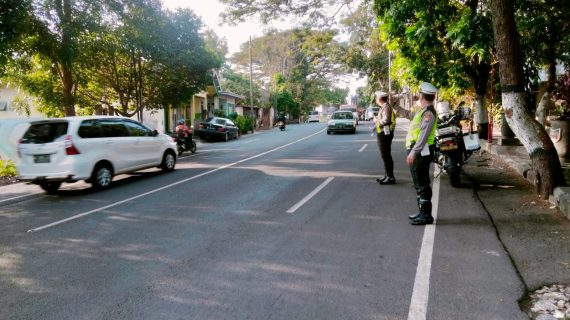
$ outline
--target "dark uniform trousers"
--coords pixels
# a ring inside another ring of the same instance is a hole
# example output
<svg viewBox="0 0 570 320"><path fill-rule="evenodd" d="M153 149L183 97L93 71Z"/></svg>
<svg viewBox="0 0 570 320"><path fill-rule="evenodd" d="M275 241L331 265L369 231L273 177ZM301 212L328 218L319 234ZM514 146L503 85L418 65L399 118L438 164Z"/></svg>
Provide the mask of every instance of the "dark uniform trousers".
<svg viewBox="0 0 570 320"><path fill-rule="evenodd" d="M391 154L391 146L394 135L394 131L387 135L383 132L379 132L381 133L377 133L377 141L378 147L380 151L381 157L384 163L385 172L386 176L390 177L394 177L394 167L393 160Z"/></svg>
<svg viewBox="0 0 570 320"><path fill-rule="evenodd" d="M418 203L427 202L431 202L432 194L432 190L430 184L430 179L429 172L431 163L434 159L434 147L433 145L429 147L430 154L426 156L422 156L419 154L415 155L414 161L410 169L415 189L417 193L418 199ZM406 154L410 154L411 149L408 149Z"/></svg>

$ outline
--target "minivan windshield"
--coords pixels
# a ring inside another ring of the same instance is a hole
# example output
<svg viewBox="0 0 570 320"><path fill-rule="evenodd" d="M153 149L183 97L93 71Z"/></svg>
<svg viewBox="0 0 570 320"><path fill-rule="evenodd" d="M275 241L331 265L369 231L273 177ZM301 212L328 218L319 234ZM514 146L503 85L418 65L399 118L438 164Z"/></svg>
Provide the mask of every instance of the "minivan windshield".
<svg viewBox="0 0 570 320"><path fill-rule="evenodd" d="M48 122L33 123L28 129L22 138L21 143L37 144L48 143L63 139L67 133L68 127L68 122L66 121Z"/></svg>

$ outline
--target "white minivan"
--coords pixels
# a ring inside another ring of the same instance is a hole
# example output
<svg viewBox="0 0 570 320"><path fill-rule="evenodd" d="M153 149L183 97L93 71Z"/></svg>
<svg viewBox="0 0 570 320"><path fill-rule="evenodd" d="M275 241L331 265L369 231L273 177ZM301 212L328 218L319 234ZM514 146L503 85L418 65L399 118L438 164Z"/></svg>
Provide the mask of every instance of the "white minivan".
<svg viewBox="0 0 570 320"><path fill-rule="evenodd" d="M314 122L319 122L320 120L320 116L318 111L310 111L309 114L307 122L311 123Z"/></svg>
<svg viewBox="0 0 570 320"><path fill-rule="evenodd" d="M171 137L150 129L138 122L129 118L110 116L80 116L76 117L55 118L32 121L29 127L18 144L18 155L20 159L17 166L19 179L37 184L48 193L55 193L63 182L71 182L85 180L98 189L109 188L114 175L135 171L152 167L159 167L165 171L173 171L176 163L176 144Z"/></svg>

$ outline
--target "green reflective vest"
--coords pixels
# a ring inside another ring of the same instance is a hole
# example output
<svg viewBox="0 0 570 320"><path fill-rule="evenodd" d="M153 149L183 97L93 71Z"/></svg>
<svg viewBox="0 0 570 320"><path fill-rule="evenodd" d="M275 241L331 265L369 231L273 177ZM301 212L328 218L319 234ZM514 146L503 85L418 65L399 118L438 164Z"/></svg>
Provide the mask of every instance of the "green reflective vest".
<svg viewBox="0 0 570 320"><path fill-rule="evenodd" d="M417 113L411 122L406 139L406 148L410 150L418 139L421 131L421 123L423 115L426 111L432 112L435 118L435 110L432 106L428 106L425 110ZM435 136L437 128L437 116L435 119L434 125L430 134L427 141L427 145L434 145Z"/></svg>
<svg viewBox="0 0 570 320"><path fill-rule="evenodd" d="M393 108L393 107L388 104L387 107L391 109L389 110L390 114L390 120L389 125L388 123L391 132L393 133L396 125L396 114ZM377 133L381 133L382 131L382 127L384 126L377 125ZM379 112L379 116L382 109L382 107Z"/></svg>

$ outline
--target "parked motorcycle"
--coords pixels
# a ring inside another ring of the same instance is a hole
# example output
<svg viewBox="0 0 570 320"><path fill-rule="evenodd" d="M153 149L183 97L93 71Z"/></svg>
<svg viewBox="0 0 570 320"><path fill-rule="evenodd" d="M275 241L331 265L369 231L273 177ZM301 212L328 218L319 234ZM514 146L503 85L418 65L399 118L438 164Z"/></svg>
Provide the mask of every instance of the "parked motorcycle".
<svg viewBox="0 0 570 320"><path fill-rule="evenodd" d="M195 153L196 151L196 144L191 134L186 138L185 138L181 135L174 135L173 138L175 141L177 145L178 156L180 156L186 151L190 151L191 153Z"/></svg>
<svg viewBox="0 0 570 320"><path fill-rule="evenodd" d="M476 151L480 150L480 143L477 132L474 132L472 128L473 124L471 117L471 109L462 104L454 111L449 110L449 103L443 102L438 103L438 120L435 141L435 161L438 166L449 175L452 187L461 187L460 170L469 157ZM460 122L466 119L469 123L469 131L464 133Z"/></svg>

